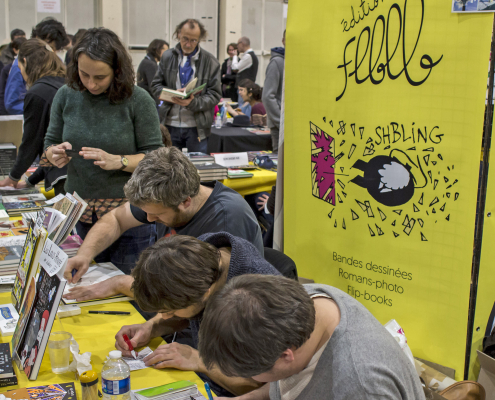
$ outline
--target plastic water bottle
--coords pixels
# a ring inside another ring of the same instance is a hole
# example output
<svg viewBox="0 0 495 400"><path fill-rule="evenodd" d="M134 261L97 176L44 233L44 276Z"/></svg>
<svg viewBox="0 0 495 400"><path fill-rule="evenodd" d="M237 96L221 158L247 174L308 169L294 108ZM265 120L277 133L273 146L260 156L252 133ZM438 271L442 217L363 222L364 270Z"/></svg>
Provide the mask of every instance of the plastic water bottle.
<svg viewBox="0 0 495 400"><path fill-rule="evenodd" d="M109 358L104 365L101 372L103 397L103 400L131 400L130 389L130 369L126 362L122 359L122 355L121 351L116 350L109 352Z"/></svg>
<svg viewBox="0 0 495 400"><path fill-rule="evenodd" d="M222 127L222 118L220 113L219 111L216 115L215 120L215 128L217 129L221 129Z"/></svg>

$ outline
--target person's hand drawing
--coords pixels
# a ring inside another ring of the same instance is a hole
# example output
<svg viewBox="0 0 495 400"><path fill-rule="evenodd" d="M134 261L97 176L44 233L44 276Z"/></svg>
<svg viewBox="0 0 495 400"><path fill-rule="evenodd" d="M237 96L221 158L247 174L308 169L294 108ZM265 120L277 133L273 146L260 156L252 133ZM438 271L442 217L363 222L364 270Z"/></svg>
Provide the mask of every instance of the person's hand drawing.
<svg viewBox="0 0 495 400"><path fill-rule="evenodd" d="M152 353L143 359L147 367L148 365L158 369L165 368L175 368L180 370L193 371L199 371L202 364L199 356L199 352L193 348L189 346L174 342L169 344L161 345Z"/></svg>
<svg viewBox="0 0 495 400"><path fill-rule="evenodd" d="M105 170L117 170L122 167L121 156L119 155L113 155L106 152L100 149L96 148L86 147L82 147L81 151L84 159L89 160L95 160L93 164Z"/></svg>
<svg viewBox="0 0 495 400"><path fill-rule="evenodd" d="M129 337L130 341L134 348L142 347L146 345L150 342L151 338L152 324L148 323L143 324L127 325L122 327L115 336L116 341L115 345L116 349L121 351L124 356L129 357L133 357L128 347L123 338L124 333Z"/></svg>
<svg viewBox="0 0 495 400"><path fill-rule="evenodd" d="M117 280L113 278L120 278L118 277L113 277L102 282L96 283L92 285L86 286L79 286L69 289L69 292L63 296L65 299L70 300L85 301L95 299L99 299L114 296L119 294Z"/></svg>
<svg viewBox="0 0 495 400"><path fill-rule="evenodd" d="M64 272L64 277L68 282L73 284L77 283L88 270L91 261L92 260L80 255L76 255L76 256L68 260L66 268ZM75 269L77 272L73 277L71 272Z"/></svg>
<svg viewBox="0 0 495 400"><path fill-rule="evenodd" d="M69 142L65 142L56 146L50 147L47 151L47 157L50 162L58 168L62 168L70 162L71 158L66 155L65 150L67 149L72 150L72 146Z"/></svg>

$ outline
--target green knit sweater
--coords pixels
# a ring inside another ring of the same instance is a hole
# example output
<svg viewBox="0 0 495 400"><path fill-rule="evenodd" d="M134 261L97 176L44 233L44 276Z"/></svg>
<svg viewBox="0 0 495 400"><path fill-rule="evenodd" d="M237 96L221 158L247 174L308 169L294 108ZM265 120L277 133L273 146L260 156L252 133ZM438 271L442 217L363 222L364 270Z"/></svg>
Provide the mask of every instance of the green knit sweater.
<svg viewBox="0 0 495 400"><path fill-rule="evenodd" d="M135 86L132 97L119 104L111 105L106 94L93 95L86 91L81 92L72 89L65 85L58 90L53 101L49 126L45 138L44 148L65 142L69 142L74 150L79 150L83 147L91 147L101 149L110 154L117 155L131 155L148 152L163 146L162 141L158 115L154 101L145 90ZM123 187L131 177L130 173L118 170L107 171L93 164L94 160L85 160L81 158L72 158L68 165L67 179L64 190L71 193L75 191L84 199L100 199L121 198L125 197Z"/></svg>

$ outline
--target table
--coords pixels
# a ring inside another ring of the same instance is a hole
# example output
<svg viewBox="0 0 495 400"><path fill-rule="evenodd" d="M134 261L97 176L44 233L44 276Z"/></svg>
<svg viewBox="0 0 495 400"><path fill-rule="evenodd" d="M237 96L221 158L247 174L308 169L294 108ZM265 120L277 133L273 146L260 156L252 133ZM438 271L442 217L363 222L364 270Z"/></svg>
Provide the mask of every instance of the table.
<svg viewBox="0 0 495 400"><path fill-rule="evenodd" d="M277 172L263 169L259 169L257 170L248 170L255 176L248 178L224 179L222 182L224 185L229 187L236 191L243 196L266 191L267 192L271 192L273 186L276 184Z"/></svg>
<svg viewBox="0 0 495 400"><path fill-rule="evenodd" d="M143 318L129 302L118 302L107 304L85 307L81 307L82 314L75 316L55 320L51 331L66 331L71 333L80 346L80 354L88 351L92 353L91 359L93 368L99 375L99 386L101 390L101 377L100 372L109 352L115 349L115 335L123 325L128 325L146 322ZM131 390L156 386L181 380L189 380L196 384L206 398L203 382L194 372L171 369L161 369L147 368L142 370L131 372ZM48 347L46 349L36 382L29 381L24 373L19 371L14 363L16 375L19 382L18 386L1 387L0 392L21 387L29 387L54 383L61 383L74 382L79 400L82 398L81 386L79 381L75 381L73 373L57 374L52 373L48 352ZM88 314L89 310L129 311L131 315L120 315ZM0 304L10 303L10 293L0 293ZM164 343L161 338L156 338L148 345L152 350ZM13 336L0 337L0 343L10 342Z"/></svg>
<svg viewBox="0 0 495 400"><path fill-rule="evenodd" d="M211 134L208 139L207 153L234 152L258 151L265 150L272 150L272 143L270 134L257 135L243 128L237 127L224 127L220 129L212 128L211 130Z"/></svg>

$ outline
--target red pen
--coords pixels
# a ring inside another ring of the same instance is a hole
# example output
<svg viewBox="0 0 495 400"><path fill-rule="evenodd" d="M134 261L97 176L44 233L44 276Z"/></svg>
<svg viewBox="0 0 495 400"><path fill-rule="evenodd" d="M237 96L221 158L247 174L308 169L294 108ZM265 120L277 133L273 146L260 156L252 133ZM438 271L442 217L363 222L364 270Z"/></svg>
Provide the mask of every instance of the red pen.
<svg viewBox="0 0 495 400"><path fill-rule="evenodd" d="M135 359L137 359L136 352L135 352L133 347L127 335L125 334L123 334L123 338L126 343L128 346L131 353Z"/></svg>

